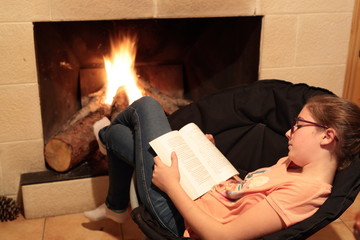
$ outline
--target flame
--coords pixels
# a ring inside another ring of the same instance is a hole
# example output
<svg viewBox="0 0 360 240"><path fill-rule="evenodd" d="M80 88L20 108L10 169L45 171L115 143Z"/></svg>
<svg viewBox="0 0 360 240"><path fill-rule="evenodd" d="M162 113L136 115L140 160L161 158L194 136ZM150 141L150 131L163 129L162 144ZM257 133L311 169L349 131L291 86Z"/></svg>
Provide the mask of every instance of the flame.
<svg viewBox="0 0 360 240"><path fill-rule="evenodd" d="M118 88L124 86L127 95L129 100L129 104L143 96L142 95L141 90L138 88L136 83L137 79L135 67L136 47L136 37L132 36L117 36L119 37L110 39L111 53L110 57L104 57L104 61L107 77L106 96L105 103L110 105L112 103L113 99L117 92Z"/></svg>

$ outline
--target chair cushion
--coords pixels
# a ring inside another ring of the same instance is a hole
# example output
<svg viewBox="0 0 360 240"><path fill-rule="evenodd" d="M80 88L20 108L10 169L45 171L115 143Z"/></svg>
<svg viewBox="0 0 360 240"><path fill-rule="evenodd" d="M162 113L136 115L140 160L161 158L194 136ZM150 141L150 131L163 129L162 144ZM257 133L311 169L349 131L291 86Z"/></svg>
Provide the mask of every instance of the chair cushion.
<svg viewBox="0 0 360 240"><path fill-rule="evenodd" d="M196 123L204 132L213 134L218 148L240 172L242 177L248 172L263 167L273 165L281 157L286 156L288 149L285 133L290 127L292 119L297 116L307 99L311 96L321 94L333 94L329 91L321 88L311 87L305 84L294 84L279 80L262 80L251 84L246 84L214 93L177 111L169 116L169 122L173 129L178 129L190 122ZM263 237L262 239L305 239L337 218L352 204L360 189L360 161L356 161L348 168L337 173L333 185L333 190L329 198L313 216L284 230ZM159 236L154 239L167 239Z"/></svg>
<svg viewBox="0 0 360 240"><path fill-rule="evenodd" d="M221 91L206 97L181 109L169 116L170 125L176 130L190 122L195 122L204 132L213 134L218 148L240 172L242 177L248 172L263 167L273 165L281 157L286 155L288 151L286 132L290 127L292 119L298 114L309 97L320 94L333 94L326 89L311 87L305 84L294 84L279 80L262 80L249 85L243 85ZM311 235L339 217L352 203L360 190L360 161L356 161L348 168L337 173L333 185L333 191L329 198L313 216L301 222L279 232L263 237L263 239L304 239Z"/></svg>
<svg viewBox="0 0 360 240"><path fill-rule="evenodd" d="M252 171L262 167L270 166L277 162L280 157L286 156L288 149L285 133L290 128L292 119L297 116L307 99L313 95L326 93L331 94L328 90L311 87L305 84L294 84L279 80L261 80L247 86L247 84L224 90L206 97L181 109L169 116L169 120L173 129L178 129L190 122L195 122L204 132L213 134L218 148L230 161L237 169L248 171Z"/></svg>

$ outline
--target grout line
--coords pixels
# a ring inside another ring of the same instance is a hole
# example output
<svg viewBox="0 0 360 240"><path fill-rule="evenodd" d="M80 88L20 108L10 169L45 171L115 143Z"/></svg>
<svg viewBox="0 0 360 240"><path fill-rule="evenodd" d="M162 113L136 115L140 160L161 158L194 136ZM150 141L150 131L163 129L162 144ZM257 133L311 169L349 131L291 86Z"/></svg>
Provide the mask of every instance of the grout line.
<svg viewBox="0 0 360 240"><path fill-rule="evenodd" d="M353 230L345 221L340 218L339 217L340 220L351 233L353 234Z"/></svg>
<svg viewBox="0 0 360 240"><path fill-rule="evenodd" d="M45 231L47 218L45 216L44 220L43 231L42 236L42 240L46 240L44 239L45 235Z"/></svg>
<svg viewBox="0 0 360 240"><path fill-rule="evenodd" d="M123 228L123 224L120 224L121 234L120 233L121 239L119 240L125 240Z"/></svg>

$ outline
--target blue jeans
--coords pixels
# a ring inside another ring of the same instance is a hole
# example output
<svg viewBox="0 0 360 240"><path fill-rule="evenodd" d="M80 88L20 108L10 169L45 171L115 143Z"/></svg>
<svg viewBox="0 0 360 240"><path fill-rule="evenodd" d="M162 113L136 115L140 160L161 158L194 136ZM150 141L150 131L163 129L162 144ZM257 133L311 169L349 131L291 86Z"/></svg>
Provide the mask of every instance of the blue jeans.
<svg viewBox="0 0 360 240"><path fill-rule="evenodd" d="M184 229L184 220L166 194L165 194L154 185L152 184L153 160L155 155L149 144L150 141L172 130L161 106L157 101L150 97L143 97L132 104L115 118L110 126L103 128L99 133L101 141L106 145L109 161L109 187L106 204L111 210L119 210L128 208L129 198L129 191L132 174L135 169L136 173L137 190L140 200L152 216L157 219L159 223L177 236L182 236Z"/></svg>

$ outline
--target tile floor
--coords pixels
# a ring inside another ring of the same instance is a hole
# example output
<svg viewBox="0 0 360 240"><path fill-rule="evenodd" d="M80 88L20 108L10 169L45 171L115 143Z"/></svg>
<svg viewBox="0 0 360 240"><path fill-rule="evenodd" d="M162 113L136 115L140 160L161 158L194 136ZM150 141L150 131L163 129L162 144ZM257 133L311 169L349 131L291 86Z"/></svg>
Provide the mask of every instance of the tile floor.
<svg viewBox="0 0 360 240"><path fill-rule="evenodd" d="M144 239L143 235L139 230L136 224L129 219L125 224L118 224L110 220L104 220L96 222L90 222L84 217L82 213L74 214L61 216L27 220L23 216L19 216L16 220L7 222L0 222L0 239L3 240L60 240L90 240L94 239L99 240L127 240ZM353 232L354 218L356 213L360 211L360 194L351 207L338 219L311 237L310 240L354 240Z"/></svg>

